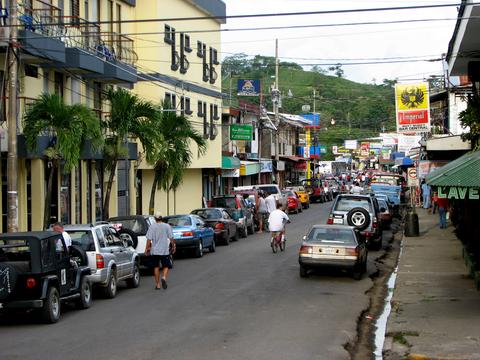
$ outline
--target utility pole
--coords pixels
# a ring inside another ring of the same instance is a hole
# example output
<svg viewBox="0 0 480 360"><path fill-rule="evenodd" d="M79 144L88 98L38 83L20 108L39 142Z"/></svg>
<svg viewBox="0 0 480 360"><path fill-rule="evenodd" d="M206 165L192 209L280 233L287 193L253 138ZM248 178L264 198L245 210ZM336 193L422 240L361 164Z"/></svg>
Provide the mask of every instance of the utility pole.
<svg viewBox="0 0 480 360"><path fill-rule="evenodd" d="M317 168L316 149L318 144L318 140L315 128L313 126L310 130L310 139L314 139L314 147L313 172L313 179L318 178L315 174L315 172ZM316 116L316 101L315 97L316 95L316 91L314 88L313 91L313 124L315 124ZM313 130L313 135L312 133Z"/></svg>
<svg viewBox="0 0 480 360"><path fill-rule="evenodd" d="M8 127L8 146L7 169L7 232L18 232L18 193L17 184L18 172L17 139L17 79L18 75L17 32L17 0L9 0L9 6L10 14L9 18L10 28L10 36L8 56L9 72L9 78L8 117L7 121Z"/></svg>
<svg viewBox="0 0 480 360"><path fill-rule="evenodd" d="M279 78L279 70L278 47L278 38L275 41L275 84L273 92L274 92L274 100L273 102L275 118L275 125L277 129L275 133L275 159L278 167L279 153L279 109L280 101ZM278 185L279 183L279 172L277 169L276 178Z"/></svg>

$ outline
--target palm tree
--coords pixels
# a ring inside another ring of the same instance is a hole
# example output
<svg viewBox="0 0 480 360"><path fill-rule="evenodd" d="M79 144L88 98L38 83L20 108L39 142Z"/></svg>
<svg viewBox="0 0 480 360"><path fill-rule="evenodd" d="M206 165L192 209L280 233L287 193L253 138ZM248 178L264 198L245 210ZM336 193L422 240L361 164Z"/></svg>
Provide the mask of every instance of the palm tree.
<svg viewBox="0 0 480 360"><path fill-rule="evenodd" d="M65 173L69 173L77 165L80 159L82 148L86 140L90 140L94 151L100 151L103 141L101 134L101 128L99 120L95 114L85 106L80 104L72 105L66 105L58 94L44 94L40 96L27 110L24 116L24 132L28 149L33 152L36 147L38 136L42 135L52 137L49 147L43 152L48 160L48 166L49 170L44 208L44 228L48 227L50 219L51 200L53 177L56 169L60 168L60 161L64 162Z"/></svg>
<svg viewBox="0 0 480 360"><path fill-rule="evenodd" d="M105 120L104 125L106 132L105 148L104 153L105 167L109 172L109 177L103 205L103 215L104 219L109 219L109 209L111 193L113 183L118 162L120 159L125 158L128 153L128 145L127 141L128 137L134 137L139 139L144 148L151 148L151 132L148 126L153 120L156 115L157 110L151 102L141 100L129 91L121 88L114 89L110 87L105 97L110 102L111 108L111 112L109 117Z"/></svg>
<svg viewBox="0 0 480 360"><path fill-rule="evenodd" d="M191 142L195 143L198 149L197 156L201 156L206 152L207 146L206 141L201 134L194 129L190 121L184 115L178 116L175 112L167 111L159 111L152 126L155 131L153 135L156 140L151 149L146 154L146 158L147 162L154 166L154 180L152 184L149 206L149 213L153 215L155 203L155 196L158 188L167 191L171 190L176 191L183 181L184 170L191 164L193 155L190 146Z"/></svg>

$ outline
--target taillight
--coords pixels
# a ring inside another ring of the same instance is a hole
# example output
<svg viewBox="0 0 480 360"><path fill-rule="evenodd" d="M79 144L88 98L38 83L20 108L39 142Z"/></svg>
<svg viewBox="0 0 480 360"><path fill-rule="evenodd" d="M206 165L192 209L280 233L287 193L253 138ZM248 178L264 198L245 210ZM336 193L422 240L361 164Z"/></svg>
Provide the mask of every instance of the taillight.
<svg viewBox="0 0 480 360"><path fill-rule="evenodd" d="M358 256L359 252L358 248L346 248L345 251L346 255L353 256Z"/></svg>
<svg viewBox="0 0 480 360"><path fill-rule="evenodd" d="M36 280L33 278L27 278L26 282L26 286L28 289L32 289L36 284Z"/></svg>
<svg viewBox="0 0 480 360"><path fill-rule="evenodd" d="M311 246L302 245L299 251L300 254L312 254L313 252L313 247Z"/></svg>
<svg viewBox="0 0 480 360"><path fill-rule="evenodd" d="M190 237L194 236L194 233L191 231L186 231L188 232L183 232L182 235L184 237Z"/></svg>
<svg viewBox="0 0 480 360"><path fill-rule="evenodd" d="M327 218L327 224L332 225L333 223L333 217L330 213L328 220Z"/></svg>
<svg viewBox="0 0 480 360"><path fill-rule="evenodd" d="M377 218L374 218L372 223L372 227L374 228L378 228L378 223Z"/></svg>
<svg viewBox="0 0 480 360"><path fill-rule="evenodd" d="M96 265L97 269L103 269L105 266L105 264L103 256L100 254L96 254Z"/></svg>
<svg viewBox="0 0 480 360"><path fill-rule="evenodd" d="M223 230L225 229L225 225L222 223L218 223L215 225L215 229L218 230Z"/></svg>

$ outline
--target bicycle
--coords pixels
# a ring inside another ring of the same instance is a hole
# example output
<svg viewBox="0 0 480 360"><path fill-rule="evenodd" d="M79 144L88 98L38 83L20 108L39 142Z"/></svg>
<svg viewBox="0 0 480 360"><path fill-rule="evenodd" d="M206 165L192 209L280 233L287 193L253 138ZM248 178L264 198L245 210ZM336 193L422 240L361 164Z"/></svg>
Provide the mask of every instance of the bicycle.
<svg viewBox="0 0 480 360"><path fill-rule="evenodd" d="M285 250L285 244L286 242L285 235L284 231L277 231L271 233L271 239L270 244L273 253L277 253L277 252L279 248L281 252Z"/></svg>

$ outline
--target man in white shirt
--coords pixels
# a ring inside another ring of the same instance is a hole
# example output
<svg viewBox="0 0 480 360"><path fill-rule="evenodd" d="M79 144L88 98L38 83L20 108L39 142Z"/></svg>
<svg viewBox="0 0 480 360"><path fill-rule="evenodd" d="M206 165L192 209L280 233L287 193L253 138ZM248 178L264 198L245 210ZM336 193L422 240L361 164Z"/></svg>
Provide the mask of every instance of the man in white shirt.
<svg viewBox="0 0 480 360"><path fill-rule="evenodd" d="M361 194L363 190L364 189L360 186L359 186L358 182L354 182L354 183L350 191L350 193L355 194Z"/></svg>
<svg viewBox="0 0 480 360"><path fill-rule="evenodd" d="M274 195L273 194L269 194L265 199L265 202L268 214L269 213L271 213L277 209L277 201Z"/></svg>
<svg viewBox="0 0 480 360"><path fill-rule="evenodd" d="M53 232L54 231L62 234L67 249L69 249L72 244L72 240L70 236L67 232L65 232L63 225L61 222L57 222L52 225ZM62 248L59 243L58 245L57 243L57 249L61 249Z"/></svg>
<svg viewBox="0 0 480 360"><path fill-rule="evenodd" d="M278 232L283 231L286 223L290 221L288 216L285 212L281 210L282 206L281 204L277 204L277 209L273 211L270 213L268 221L269 225L269 231L272 232Z"/></svg>

